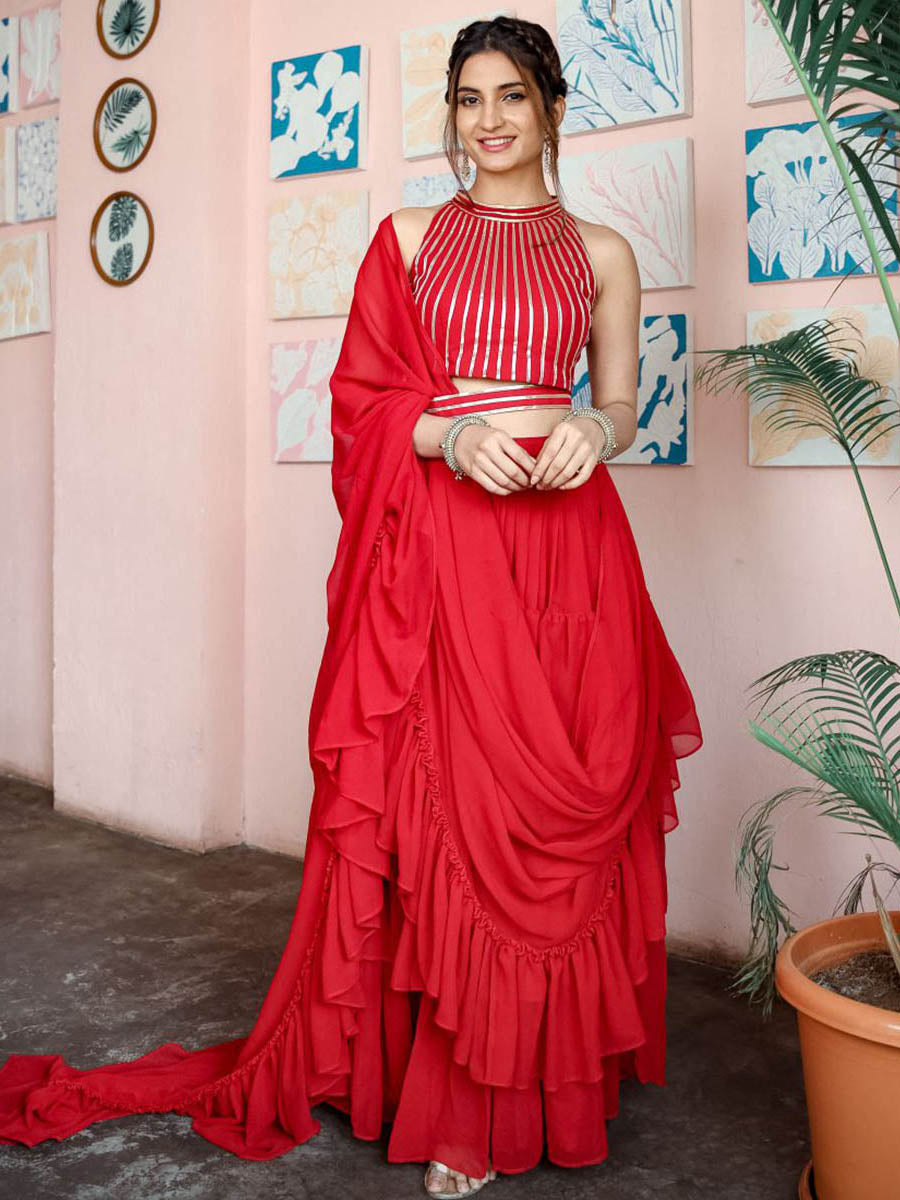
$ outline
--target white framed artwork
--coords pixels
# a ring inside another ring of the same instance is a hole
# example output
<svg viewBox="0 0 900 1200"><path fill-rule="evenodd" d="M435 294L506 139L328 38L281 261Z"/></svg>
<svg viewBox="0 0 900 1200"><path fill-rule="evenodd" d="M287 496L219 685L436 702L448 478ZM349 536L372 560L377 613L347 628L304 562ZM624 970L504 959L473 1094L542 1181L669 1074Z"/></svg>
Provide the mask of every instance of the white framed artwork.
<svg viewBox="0 0 900 1200"><path fill-rule="evenodd" d="M614 7L610 0L556 0L557 45L568 88L565 114L559 132L573 134L687 116L692 114L691 36L689 0L620 0Z"/></svg>
<svg viewBox="0 0 900 1200"><path fill-rule="evenodd" d="M55 116L16 125L16 160L17 176L16 199L16 221L28 221L55 217L57 212L57 180L59 117Z"/></svg>
<svg viewBox="0 0 900 1200"><path fill-rule="evenodd" d="M57 101L60 97L60 70L61 10L59 5L41 7L20 16L19 91L19 102L22 109Z"/></svg>
<svg viewBox="0 0 900 1200"><path fill-rule="evenodd" d="M695 247L693 167L692 138L684 137L658 141L642 142L560 158L559 172L567 207L583 219L613 227L629 241L638 262L643 290L692 286L694 282Z"/></svg>
<svg viewBox="0 0 900 1200"><path fill-rule="evenodd" d="M19 57L19 17L0 17L0 116L7 115L18 111Z"/></svg>
<svg viewBox="0 0 900 1200"><path fill-rule="evenodd" d="M666 314L642 314L639 335L637 430L634 442L610 461L610 465L694 465L694 422L692 354L693 350L693 317L682 312ZM585 348L576 365L572 402L575 407L592 404L592 396Z"/></svg>
<svg viewBox="0 0 900 1200"><path fill-rule="evenodd" d="M349 313L356 276L368 243L369 192L366 188L271 198L268 208L268 316L274 319L343 315Z"/></svg>
<svg viewBox="0 0 900 1200"><path fill-rule="evenodd" d="M331 397L329 385L342 345L343 337L322 337L275 343L270 346L269 379L272 457L274 462L331 462L333 457L333 442L331 434Z"/></svg>
<svg viewBox="0 0 900 1200"><path fill-rule="evenodd" d="M20 237L0 239L0 339L8 339L48 331L51 327L48 236L46 230L28 232Z"/></svg>
<svg viewBox="0 0 900 1200"><path fill-rule="evenodd" d="M0 125L0 225L13 223L16 219L16 136L15 127L10 125Z"/></svg>
<svg viewBox="0 0 900 1200"><path fill-rule="evenodd" d="M503 8L404 30L400 34L401 126L403 155L407 160L443 154L442 131L448 108L444 98L447 82L446 70L451 50L458 31L475 20L487 20L499 15L516 16L515 10Z"/></svg>
<svg viewBox="0 0 900 1200"><path fill-rule="evenodd" d="M368 143L368 47L359 43L323 52L272 62L271 76L270 177L276 179L303 177L331 172L364 169L367 165Z"/></svg>
<svg viewBox="0 0 900 1200"><path fill-rule="evenodd" d="M767 342L826 317L837 323L837 328L831 340L841 343L840 353L853 361L859 375L879 384L884 423L884 431L876 438L877 427L872 429L868 439L872 443L856 458L859 466L900 466L900 430L897 426L898 400L900 396L900 361L897 338L885 303L865 303L830 307L786 308L747 312L747 344ZM766 467L819 466L850 466L847 455L826 433L813 429L791 428L771 429L769 424L786 402L776 398L765 402L751 399L748 406L748 460L750 465Z"/></svg>

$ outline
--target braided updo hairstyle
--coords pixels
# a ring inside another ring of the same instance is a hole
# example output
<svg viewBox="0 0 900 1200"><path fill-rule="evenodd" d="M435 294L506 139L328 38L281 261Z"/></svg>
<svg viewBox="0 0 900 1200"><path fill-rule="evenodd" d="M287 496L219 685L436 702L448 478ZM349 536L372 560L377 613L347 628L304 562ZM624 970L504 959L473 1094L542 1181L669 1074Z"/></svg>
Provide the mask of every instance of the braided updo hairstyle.
<svg viewBox="0 0 900 1200"><path fill-rule="evenodd" d="M448 111L443 132L443 148L455 176L461 187L466 188L457 164L462 148L456 130L457 102L457 85L462 66L469 57L483 51L501 51L522 70L526 88L535 100L549 146L549 171L553 185L550 190L559 197L562 206L562 195L558 172L559 134L553 112L554 98L567 96L568 84L563 75L558 51L548 31L542 25L520 18L498 16L490 20L475 21L460 29L452 45L447 72L448 83L444 96Z"/></svg>

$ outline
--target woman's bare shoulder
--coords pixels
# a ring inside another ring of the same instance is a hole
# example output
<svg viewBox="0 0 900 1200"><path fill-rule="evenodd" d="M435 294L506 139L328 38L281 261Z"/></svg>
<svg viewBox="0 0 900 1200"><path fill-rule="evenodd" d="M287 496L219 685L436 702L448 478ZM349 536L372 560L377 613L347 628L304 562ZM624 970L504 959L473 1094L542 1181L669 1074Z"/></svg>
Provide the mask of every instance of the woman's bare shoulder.
<svg viewBox="0 0 900 1200"><path fill-rule="evenodd" d="M638 272L636 256L629 241L624 235L610 226L588 221L576 216L575 219L591 259L597 280L604 284L627 275L634 275Z"/></svg>
<svg viewBox="0 0 900 1200"><path fill-rule="evenodd" d="M442 205L437 204L432 206L419 206L399 208L390 214L407 271L409 270L416 253L432 218Z"/></svg>

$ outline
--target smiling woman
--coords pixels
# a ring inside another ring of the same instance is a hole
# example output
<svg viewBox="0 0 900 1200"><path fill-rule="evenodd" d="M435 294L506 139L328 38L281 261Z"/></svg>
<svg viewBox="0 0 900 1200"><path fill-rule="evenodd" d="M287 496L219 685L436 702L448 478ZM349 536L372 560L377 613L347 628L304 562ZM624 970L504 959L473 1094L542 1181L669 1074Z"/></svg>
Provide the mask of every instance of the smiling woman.
<svg viewBox="0 0 900 1200"><path fill-rule="evenodd" d="M436 1198L471 1194L500 1172L523 1173L543 1158L573 1169L608 1157L606 1122L618 1113L620 1080L665 1083L665 835L677 826L678 762L703 741L693 699L648 595L634 538L605 460L633 438L640 290L633 255L621 235L577 220L562 205L555 161L566 87L553 41L541 25L501 16L460 29L448 67L448 122L479 177L433 210L385 215L361 263L338 361L330 380L333 445L331 480L342 526L327 586L327 636L310 708L309 751L315 785L296 914L282 958L250 1035L194 1051L169 1041L138 1059L81 1072L56 1055L11 1055L0 1074L0 1140L35 1144L126 1113L173 1110L192 1116L194 1130L244 1159L281 1155L320 1131L311 1109L323 1101L349 1115L354 1136L375 1140L389 1120L388 1162L426 1161L425 1190ZM570 405L576 361L587 345L592 405L584 411ZM544 186L542 152L556 191Z"/></svg>

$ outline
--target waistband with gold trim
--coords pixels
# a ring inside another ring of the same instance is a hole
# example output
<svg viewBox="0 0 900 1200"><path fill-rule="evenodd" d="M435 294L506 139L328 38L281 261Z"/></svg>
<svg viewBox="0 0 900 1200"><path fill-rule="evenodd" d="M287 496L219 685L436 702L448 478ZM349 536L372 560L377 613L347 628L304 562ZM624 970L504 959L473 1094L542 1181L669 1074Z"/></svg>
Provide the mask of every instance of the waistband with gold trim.
<svg viewBox="0 0 900 1200"><path fill-rule="evenodd" d="M432 397L431 405L423 411L435 415L450 417L493 410L516 410L555 405L571 406L572 398L569 390L533 384L518 384L513 386L473 391L455 392L442 394Z"/></svg>

